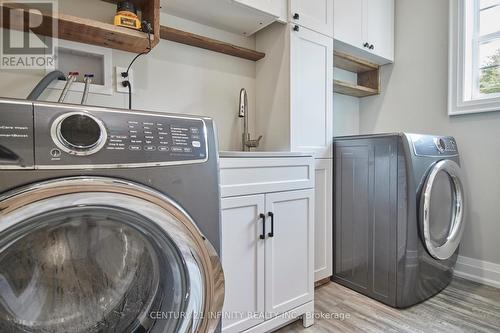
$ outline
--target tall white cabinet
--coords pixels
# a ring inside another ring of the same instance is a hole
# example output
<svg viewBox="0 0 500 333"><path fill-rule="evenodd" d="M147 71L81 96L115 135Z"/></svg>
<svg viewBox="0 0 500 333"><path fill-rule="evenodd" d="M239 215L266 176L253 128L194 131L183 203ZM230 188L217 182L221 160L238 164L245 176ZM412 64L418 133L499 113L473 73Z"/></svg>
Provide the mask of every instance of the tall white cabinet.
<svg viewBox="0 0 500 333"><path fill-rule="evenodd" d="M314 189L314 166L312 157L298 156L277 158L221 158L222 220L222 263L226 279L226 293L223 313L222 332L227 333L245 332L249 333L268 332L302 315L305 328L313 324L314 278L313 274L314 260ZM273 174L279 174L279 177L268 177Z"/></svg>
<svg viewBox="0 0 500 333"><path fill-rule="evenodd" d="M263 148L270 151L283 150L311 153L315 159L316 178L315 183L315 261L314 269L315 281L329 278L333 272L332 220L333 124L333 0L318 1L290 0L289 21L287 25L274 24L260 31L256 36L257 49L266 53L266 57L257 62L256 89L257 115L256 122L257 132L264 135Z"/></svg>
<svg viewBox="0 0 500 333"><path fill-rule="evenodd" d="M306 28L302 28L297 31L292 31L290 46L291 53L290 68L290 80L291 84L290 125L291 130L290 141L291 150L309 152L318 158L332 158L332 152L331 146L333 135L333 96L332 92L333 80L333 39Z"/></svg>

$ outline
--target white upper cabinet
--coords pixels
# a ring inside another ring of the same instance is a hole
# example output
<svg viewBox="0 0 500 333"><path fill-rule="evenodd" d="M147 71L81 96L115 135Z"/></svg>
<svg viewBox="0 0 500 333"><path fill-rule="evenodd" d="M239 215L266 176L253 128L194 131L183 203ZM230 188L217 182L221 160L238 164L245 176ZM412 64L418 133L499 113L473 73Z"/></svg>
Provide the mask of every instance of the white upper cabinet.
<svg viewBox="0 0 500 333"><path fill-rule="evenodd" d="M349 44L358 47L363 45L363 4L364 0L334 0L334 35L335 39Z"/></svg>
<svg viewBox="0 0 500 333"><path fill-rule="evenodd" d="M258 10L272 15L279 18L282 21L286 21L287 11L287 0L233 0L236 2L244 5Z"/></svg>
<svg viewBox="0 0 500 333"><path fill-rule="evenodd" d="M366 21L364 34L368 43L370 43L369 47L372 53L378 55L391 61L394 59L394 0L365 0L365 6L366 10L362 14L367 17L362 21Z"/></svg>
<svg viewBox="0 0 500 333"><path fill-rule="evenodd" d="M336 41L335 48L354 55L370 60L379 64L384 64L394 62L394 0L334 0L334 37Z"/></svg>
<svg viewBox="0 0 500 333"><path fill-rule="evenodd" d="M333 37L333 10L334 0L290 0L290 4L289 17L291 22L310 29L330 37Z"/></svg>
<svg viewBox="0 0 500 333"><path fill-rule="evenodd" d="M280 16L284 16L285 9L277 9L282 0L195 0L160 0L161 7L161 11L165 13L219 29L242 35L249 36L264 28L275 21L280 20Z"/></svg>
<svg viewBox="0 0 500 333"><path fill-rule="evenodd" d="M317 158L327 158L332 157L333 125L333 92L333 39L305 28L292 32L291 44L291 150L312 153Z"/></svg>

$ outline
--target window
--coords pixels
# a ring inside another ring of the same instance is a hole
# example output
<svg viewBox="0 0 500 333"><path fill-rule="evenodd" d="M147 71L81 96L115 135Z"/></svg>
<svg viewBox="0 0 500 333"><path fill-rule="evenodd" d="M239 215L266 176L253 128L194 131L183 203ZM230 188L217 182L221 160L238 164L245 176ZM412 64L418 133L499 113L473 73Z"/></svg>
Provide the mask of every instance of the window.
<svg viewBox="0 0 500 333"><path fill-rule="evenodd" d="M450 58L449 77L449 104L448 109L450 115L491 111L500 111L500 0L450 0L450 47L449 54Z"/></svg>
<svg viewBox="0 0 500 333"><path fill-rule="evenodd" d="M473 51L475 55L473 71L476 75L474 87L474 94L479 97L492 94L500 94L500 0L475 0L475 7L476 5L475 16L476 24L474 24L474 38Z"/></svg>

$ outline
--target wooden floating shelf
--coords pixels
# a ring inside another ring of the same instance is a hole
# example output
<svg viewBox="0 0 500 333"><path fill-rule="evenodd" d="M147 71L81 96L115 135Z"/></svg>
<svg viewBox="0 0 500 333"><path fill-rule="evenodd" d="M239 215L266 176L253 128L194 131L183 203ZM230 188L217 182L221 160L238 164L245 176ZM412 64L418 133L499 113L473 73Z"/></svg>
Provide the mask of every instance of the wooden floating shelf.
<svg viewBox="0 0 500 333"><path fill-rule="evenodd" d="M164 26L160 26L160 38L163 39L205 49L253 61L257 61L265 57L265 53L259 52L251 49L245 48L203 36Z"/></svg>
<svg viewBox="0 0 500 333"><path fill-rule="evenodd" d="M357 97L365 97L375 95L379 93L376 89L366 87L338 80L334 80L334 92L346 95Z"/></svg>
<svg viewBox="0 0 500 333"><path fill-rule="evenodd" d="M147 49L149 43L147 38L147 34L143 32L116 26L107 23L60 13L47 13L36 11L30 11L30 19L36 20L42 22L40 26L31 29L36 33L41 35L53 37L52 29L53 23L57 24L57 38L89 44L126 51L137 53L142 52ZM23 26L23 12L15 9L21 9L28 10L30 7L25 4L21 5L7 2L2 2L0 4L6 12L3 18L8 17L10 19L2 19L2 26L6 29L13 29L21 31L26 31L26 27ZM158 39L152 34L151 43L153 47L158 43ZM10 17L14 19L11 23Z"/></svg>
<svg viewBox="0 0 500 333"><path fill-rule="evenodd" d="M357 73L357 84L350 83L338 80L334 80L334 92L355 97L365 97L380 94L380 82L379 65L358 58L338 51L334 51L334 66L351 72Z"/></svg>

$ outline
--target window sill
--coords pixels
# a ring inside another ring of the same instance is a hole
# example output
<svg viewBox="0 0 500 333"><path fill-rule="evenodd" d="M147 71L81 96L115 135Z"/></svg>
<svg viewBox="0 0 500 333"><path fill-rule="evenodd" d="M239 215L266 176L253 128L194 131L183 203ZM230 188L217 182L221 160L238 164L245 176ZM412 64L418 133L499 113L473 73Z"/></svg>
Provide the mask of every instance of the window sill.
<svg viewBox="0 0 500 333"><path fill-rule="evenodd" d="M484 98L467 101L449 101L448 111L448 115L452 116L457 115L470 114L488 112L500 111L500 97L493 98Z"/></svg>

